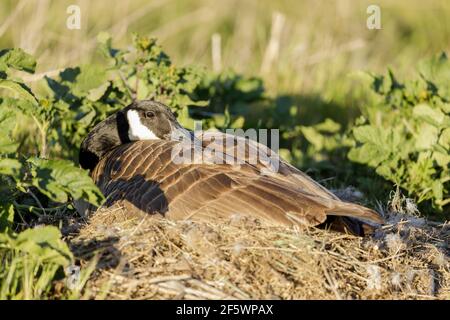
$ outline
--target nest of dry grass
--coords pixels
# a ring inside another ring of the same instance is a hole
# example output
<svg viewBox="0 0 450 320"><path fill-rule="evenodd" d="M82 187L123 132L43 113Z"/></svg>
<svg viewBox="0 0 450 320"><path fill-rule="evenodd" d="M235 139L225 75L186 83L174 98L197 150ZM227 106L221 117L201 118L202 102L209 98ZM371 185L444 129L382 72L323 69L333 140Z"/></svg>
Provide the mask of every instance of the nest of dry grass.
<svg viewBox="0 0 450 320"><path fill-rule="evenodd" d="M449 239L450 235L450 224L431 224L422 219L398 213L390 213L387 218L389 223L376 231L373 237L363 238L313 228L304 230L292 228L268 226L258 221L235 215L230 221L220 221L216 223L176 222L145 215L131 215L120 208L97 211L70 241L72 249L83 267L96 258L96 267L84 289L84 298L132 299L450 299Z"/></svg>

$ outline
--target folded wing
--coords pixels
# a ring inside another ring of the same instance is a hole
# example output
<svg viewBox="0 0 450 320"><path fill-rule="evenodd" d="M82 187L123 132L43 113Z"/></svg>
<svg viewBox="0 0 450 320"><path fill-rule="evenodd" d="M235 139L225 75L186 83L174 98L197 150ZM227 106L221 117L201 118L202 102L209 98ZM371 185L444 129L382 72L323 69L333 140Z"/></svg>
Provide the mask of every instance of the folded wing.
<svg viewBox="0 0 450 320"><path fill-rule="evenodd" d="M206 162L176 164L173 160L173 153L178 143L160 140L140 141L120 146L109 153L102 159L92 173L93 178L107 198L107 206L119 203L130 209L155 214L159 214L171 219L215 220L221 218L228 218L235 214L249 215L278 224L291 225L315 226L324 223L328 216L341 216L360 219L371 222L381 223L382 219L375 211L356 204L343 202L322 186L297 169L276 157L254 161L251 149L260 147L256 142L247 142L248 152L237 159L237 144L229 144L220 150L219 146L224 142L219 139L213 139L211 135L205 134L201 150L207 150L204 155ZM236 163L226 163L234 158Z"/></svg>

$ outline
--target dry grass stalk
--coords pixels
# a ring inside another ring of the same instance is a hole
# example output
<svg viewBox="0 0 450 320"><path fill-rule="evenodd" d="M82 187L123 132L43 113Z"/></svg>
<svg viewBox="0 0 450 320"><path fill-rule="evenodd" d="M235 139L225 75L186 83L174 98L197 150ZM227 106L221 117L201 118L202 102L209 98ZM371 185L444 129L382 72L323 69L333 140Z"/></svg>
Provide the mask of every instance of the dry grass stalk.
<svg viewBox="0 0 450 320"><path fill-rule="evenodd" d="M271 34L269 42L265 52L261 67L261 73L266 73L270 72L273 64L277 59L279 55L280 47L280 40L285 22L286 19L284 15L278 12L273 13L272 23Z"/></svg>
<svg viewBox="0 0 450 320"><path fill-rule="evenodd" d="M222 68L221 49L221 35L216 33L212 35L212 59L213 71L218 72L220 72Z"/></svg>

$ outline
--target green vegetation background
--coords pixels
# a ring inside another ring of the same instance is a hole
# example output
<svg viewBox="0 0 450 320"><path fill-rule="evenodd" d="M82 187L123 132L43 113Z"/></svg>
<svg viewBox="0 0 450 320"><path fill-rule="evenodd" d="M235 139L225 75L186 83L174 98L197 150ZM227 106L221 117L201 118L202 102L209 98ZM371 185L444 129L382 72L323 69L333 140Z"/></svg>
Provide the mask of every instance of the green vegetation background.
<svg viewBox="0 0 450 320"><path fill-rule="evenodd" d="M71 212L70 200L82 197L96 204L102 198L76 166L79 143L93 125L136 97L160 99L177 111L183 124L189 127L196 118L204 119L207 127L226 128L277 128L282 133L281 155L328 187L336 189L352 185L364 193L368 205L386 204L391 190L397 186L418 204L421 214L441 220L449 217L448 204L450 125L450 65L445 54L450 48L450 3L446 1L380 1L382 30L366 29L368 1L177 1L165 0L143 1L77 1L82 13L81 30L68 30L65 26L69 1L21 1L3 1L0 5L0 48L23 48L0 52L0 118L2 134L0 138L2 191L0 248L4 267L0 272L0 298L24 298L48 296L60 266L68 267L74 260L56 228L26 229L42 214ZM221 64L212 61L212 36L220 36ZM146 35L159 39L157 43Z"/></svg>

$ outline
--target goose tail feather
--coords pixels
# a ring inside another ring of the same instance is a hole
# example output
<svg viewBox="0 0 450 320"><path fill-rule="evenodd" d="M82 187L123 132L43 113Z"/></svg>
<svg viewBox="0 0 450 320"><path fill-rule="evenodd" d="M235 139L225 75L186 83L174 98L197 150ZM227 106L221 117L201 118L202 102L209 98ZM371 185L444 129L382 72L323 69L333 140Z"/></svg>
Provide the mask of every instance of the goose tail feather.
<svg viewBox="0 0 450 320"><path fill-rule="evenodd" d="M383 224L384 220L381 215L377 212L373 210L357 204L344 202L340 202L340 203L326 211L326 214L330 216L341 216L351 218L356 218L365 222L373 223L378 224Z"/></svg>

